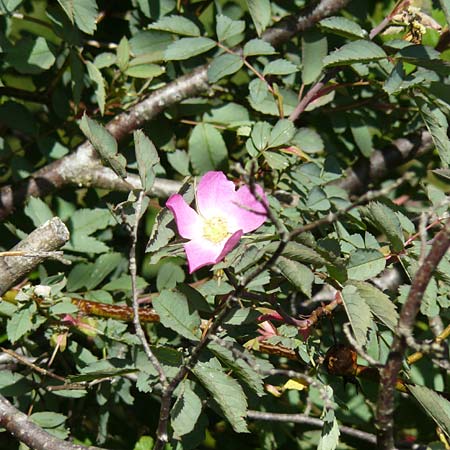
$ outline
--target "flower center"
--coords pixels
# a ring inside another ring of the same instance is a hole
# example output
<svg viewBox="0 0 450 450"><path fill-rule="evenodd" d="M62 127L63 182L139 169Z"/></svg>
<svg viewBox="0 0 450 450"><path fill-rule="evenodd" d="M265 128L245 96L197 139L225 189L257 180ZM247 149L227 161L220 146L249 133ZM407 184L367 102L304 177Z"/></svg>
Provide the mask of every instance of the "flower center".
<svg viewBox="0 0 450 450"><path fill-rule="evenodd" d="M216 244L220 242L224 239L230 235L227 222L224 218L220 217L212 217L212 218L204 220L203 233L204 238Z"/></svg>

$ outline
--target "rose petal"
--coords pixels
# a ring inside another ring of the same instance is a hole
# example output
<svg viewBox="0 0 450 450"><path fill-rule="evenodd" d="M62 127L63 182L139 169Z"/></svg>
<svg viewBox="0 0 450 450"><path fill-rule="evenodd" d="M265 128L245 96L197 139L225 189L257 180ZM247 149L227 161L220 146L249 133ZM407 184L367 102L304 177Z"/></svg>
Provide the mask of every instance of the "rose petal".
<svg viewBox="0 0 450 450"><path fill-rule="evenodd" d="M192 273L202 267L215 264L223 259L238 243L242 235L242 231L238 231L226 240L218 244L215 244L205 239L198 239L192 240L184 245L189 267L189 273Z"/></svg>
<svg viewBox="0 0 450 450"><path fill-rule="evenodd" d="M210 218L216 216L225 216L224 207L234 201L236 193L234 183L228 180L222 171L210 171L203 176L198 185L196 194L197 202L197 210L203 217Z"/></svg>
<svg viewBox="0 0 450 450"><path fill-rule="evenodd" d="M194 239L200 237L203 232L203 221L196 211L189 206L180 194L174 194L167 200L166 205L174 215L179 234L184 238L189 239Z"/></svg>
<svg viewBox="0 0 450 450"><path fill-rule="evenodd" d="M259 200L256 199L251 192L249 186L243 186L236 192L235 201L232 206L233 207L227 206L227 213L233 217L237 227L245 233L252 231L260 227L265 221L267 217L266 210ZM267 204L267 199L263 190L260 186L256 185L255 190L258 196Z"/></svg>

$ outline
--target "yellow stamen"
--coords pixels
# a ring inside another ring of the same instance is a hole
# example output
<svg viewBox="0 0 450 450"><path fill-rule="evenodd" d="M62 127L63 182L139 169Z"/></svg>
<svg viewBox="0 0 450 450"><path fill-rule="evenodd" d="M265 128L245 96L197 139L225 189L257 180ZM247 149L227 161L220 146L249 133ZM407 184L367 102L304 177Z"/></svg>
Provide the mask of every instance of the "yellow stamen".
<svg viewBox="0 0 450 450"><path fill-rule="evenodd" d="M203 234L204 238L216 244L223 240L231 234L228 230L228 225L226 219L219 217L213 217L209 219L205 219L203 229Z"/></svg>

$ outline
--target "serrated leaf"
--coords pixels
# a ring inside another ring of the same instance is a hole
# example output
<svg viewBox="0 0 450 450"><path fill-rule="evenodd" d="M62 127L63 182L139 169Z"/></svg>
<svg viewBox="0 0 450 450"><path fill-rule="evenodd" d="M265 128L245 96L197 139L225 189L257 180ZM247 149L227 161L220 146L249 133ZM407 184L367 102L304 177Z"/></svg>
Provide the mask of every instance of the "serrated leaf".
<svg viewBox="0 0 450 450"><path fill-rule="evenodd" d="M309 153L315 153L320 152L324 150L324 143L321 137L317 131L313 129L309 128L299 128L296 133L291 142L296 146L302 151Z"/></svg>
<svg viewBox="0 0 450 450"><path fill-rule="evenodd" d="M99 69L92 63L89 60L86 64L86 68L91 79L95 84L96 88L95 92L100 111L102 115L104 114L105 104L106 99L105 84L103 77Z"/></svg>
<svg viewBox="0 0 450 450"><path fill-rule="evenodd" d="M182 393L176 401L171 412L171 422L175 435L178 437L188 434L192 431L202 411L202 402L196 393L192 390L188 381L185 381L181 386Z"/></svg>
<svg viewBox="0 0 450 450"><path fill-rule="evenodd" d="M414 385L407 385L408 389L431 417L448 437L450 439L450 402L436 392L424 386Z"/></svg>
<svg viewBox="0 0 450 450"><path fill-rule="evenodd" d="M54 216L51 210L45 202L39 198L35 197L30 197L24 209L25 214L31 219L35 227L39 227Z"/></svg>
<svg viewBox="0 0 450 450"><path fill-rule="evenodd" d="M119 44L116 50L116 63L120 70L123 72L127 69L129 63L130 57L130 48L128 39L124 36L123 36L119 43Z"/></svg>
<svg viewBox="0 0 450 450"><path fill-rule="evenodd" d="M263 75L286 75L297 72L298 70L297 66L289 61L284 59L278 59L268 63L264 68Z"/></svg>
<svg viewBox="0 0 450 450"><path fill-rule="evenodd" d="M185 296L179 292L172 292L164 289L158 297L153 300L153 307L160 317L161 323L166 327L171 329L182 336L193 341L198 341L201 335L200 326L201 320L197 311L191 311L189 304Z"/></svg>
<svg viewBox="0 0 450 450"><path fill-rule="evenodd" d="M219 42L222 42L236 35L244 32L245 28L245 21L237 20L233 20L228 17L224 15L217 15L216 18L216 31Z"/></svg>
<svg viewBox="0 0 450 450"><path fill-rule="evenodd" d="M58 0L58 2L66 13L72 23L75 23L80 30L88 34L92 34L96 29L96 20L98 13L98 8L95 0Z"/></svg>
<svg viewBox="0 0 450 450"><path fill-rule="evenodd" d="M327 40L322 34L315 30L311 30L302 34L302 80L305 85L308 85L317 80L321 73L323 68L323 60L327 54L328 49Z"/></svg>
<svg viewBox="0 0 450 450"><path fill-rule="evenodd" d="M355 286L347 285L342 291L342 298L344 305L355 339L360 346L364 346L366 344L368 331L372 324L372 318L370 308L364 300L359 294L357 289Z"/></svg>
<svg viewBox="0 0 450 450"><path fill-rule="evenodd" d="M271 9L270 0L247 0L247 5L258 35L259 37L269 24L271 19Z"/></svg>
<svg viewBox="0 0 450 450"><path fill-rule="evenodd" d="M334 410L328 409L325 415L323 427L321 432L321 436L318 447L318 450L335 450L339 443L339 439L340 433L338 424L335 415Z"/></svg>
<svg viewBox="0 0 450 450"><path fill-rule="evenodd" d="M310 209L314 211L326 211L331 208L331 204L327 197L325 191L321 188L315 185L311 190L309 194L306 202L306 206Z"/></svg>
<svg viewBox="0 0 450 450"><path fill-rule="evenodd" d="M324 266L327 262L327 260L321 256L318 252L302 244L296 242L288 242L282 253L284 257L298 261L318 267ZM265 247L266 251L270 254L276 250L278 243L272 242Z"/></svg>
<svg viewBox="0 0 450 450"><path fill-rule="evenodd" d="M243 54L245 57L261 55L271 55L277 53L273 47L267 42L261 39L252 39L245 44L243 50Z"/></svg>
<svg viewBox="0 0 450 450"><path fill-rule="evenodd" d="M113 223L113 217L109 209L95 208L93 209L80 209L75 211L70 217L71 230L74 232L88 235L105 228L109 225Z"/></svg>
<svg viewBox="0 0 450 450"><path fill-rule="evenodd" d="M56 59L54 53L46 40L42 37L38 37L33 39L26 37L17 42L14 47L11 47L6 54L6 61L10 64L19 72L25 74L39 74L53 66Z"/></svg>
<svg viewBox="0 0 450 450"><path fill-rule="evenodd" d="M155 178L154 168L159 162L159 155L153 143L141 130L134 131L134 137L136 158L138 166L139 174L144 191L148 191L153 185Z"/></svg>
<svg viewBox="0 0 450 450"><path fill-rule="evenodd" d="M368 126L366 122L363 118L353 115L349 115L349 125L354 139L358 147L363 155L367 158L371 156L374 150L372 141L372 137Z"/></svg>
<svg viewBox="0 0 450 450"><path fill-rule="evenodd" d="M312 292L312 285L314 281L314 275L312 271L306 266L296 261L288 259L282 256L280 256L277 261L276 266L281 272L286 279L295 287L302 292L310 299Z"/></svg>
<svg viewBox="0 0 450 450"><path fill-rule="evenodd" d="M263 121L256 123L253 127L251 134L251 139L256 149L262 151L266 149L268 145L271 136L272 126L267 122Z"/></svg>
<svg viewBox="0 0 450 450"><path fill-rule="evenodd" d="M214 367L205 363L198 363L192 370L194 374L208 391L209 391L216 402L235 431L239 433L248 432L247 426L245 419L247 412L247 402L244 391L237 381L230 376L224 373L220 367Z"/></svg>
<svg viewBox="0 0 450 450"><path fill-rule="evenodd" d="M85 285L88 290L91 290L96 287L113 271L117 268L122 259L122 255L119 253L105 253L100 256L96 261L90 271L90 275L88 281L87 279Z"/></svg>
<svg viewBox="0 0 450 450"><path fill-rule="evenodd" d="M274 116L279 117L279 111L278 104L273 95L266 95L262 100L258 102L254 100L250 95L249 102L252 108L256 111L266 114ZM293 91L288 89L280 88L279 91L279 96L282 100L283 109L285 116L286 116L292 113L298 104L298 98L297 94Z"/></svg>
<svg viewBox="0 0 450 450"><path fill-rule="evenodd" d="M450 164L450 140L447 134L448 124L447 119L442 111L436 108L432 108L430 104L420 97L416 97L415 100L419 108L420 113L432 137L434 143L439 154L442 164L447 168Z"/></svg>
<svg viewBox="0 0 450 450"><path fill-rule="evenodd" d="M156 283L158 292L164 289L170 289L175 288L178 283L183 282L185 278L185 274L182 268L178 265L172 262L168 261L162 265L158 272Z"/></svg>
<svg viewBox="0 0 450 450"><path fill-rule="evenodd" d="M325 66L349 65L353 63L375 61L387 58L387 55L381 47L372 42L364 40L357 40L344 45L339 49L326 56L323 61Z"/></svg>
<svg viewBox="0 0 450 450"><path fill-rule="evenodd" d="M125 74L131 77L138 78L152 79L164 73L165 73L165 68L159 65L151 63L144 63L140 64L138 59L136 59L131 61L128 67L125 72Z"/></svg>
<svg viewBox="0 0 450 450"><path fill-rule="evenodd" d="M278 121L272 129L270 133L269 141L266 147L270 148L277 147L288 143L292 139L294 135L296 130L294 125L292 121L287 119L283 119Z"/></svg>
<svg viewBox="0 0 450 450"><path fill-rule="evenodd" d="M25 308L15 313L12 317L8 319L6 328L6 332L9 340L14 343L20 339L25 334L33 329L33 325L32 320L33 313L29 308Z"/></svg>
<svg viewBox="0 0 450 450"><path fill-rule="evenodd" d="M177 15L171 15L162 17L155 23L148 26L149 29L171 32L176 34L195 37L200 36L200 31L197 25L193 22L185 17Z"/></svg>
<svg viewBox="0 0 450 450"><path fill-rule="evenodd" d="M158 214L155 221L146 249L146 253L151 252L156 252L167 245L171 239L175 234L173 230L167 226L173 219L173 216L167 208L163 208Z"/></svg>
<svg viewBox="0 0 450 450"><path fill-rule="evenodd" d="M238 55L234 54L224 54L214 58L208 68L208 77L209 81L213 83L219 80L224 77L232 74L236 72L243 66L243 62L242 58Z"/></svg>
<svg viewBox="0 0 450 450"><path fill-rule="evenodd" d="M228 344L237 349L240 353L245 354L246 358L245 360L238 357L229 348L215 342L211 342L207 345L210 351L227 366L231 368L234 374L238 377L260 396L264 395L263 377L253 368L259 366L259 361L250 353L235 342L231 340L227 340ZM249 365L248 361L252 361L252 366ZM237 322L236 318L233 318L235 324ZM226 324L231 324L228 320Z"/></svg>
<svg viewBox="0 0 450 450"><path fill-rule="evenodd" d="M226 168L228 160L228 152L222 136L218 130L210 124L204 123L195 126L189 139L189 155L193 166L198 173L202 174L208 171L222 169Z"/></svg>
<svg viewBox="0 0 450 450"><path fill-rule="evenodd" d="M117 143L113 136L102 126L84 114L80 122L80 128L98 152L103 160L107 163L116 174L123 178L127 177L126 168L126 159L118 152Z"/></svg>
<svg viewBox="0 0 450 450"><path fill-rule="evenodd" d="M365 302L369 307L373 315L379 319L386 326L393 331L395 330L399 317L396 306L387 295L371 284L363 281L349 280L345 283L356 287L359 295L363 298Z"/></svg>
<svg viewBox="0 0 450 450"><path fill-rule="evenodd" d="M386 261L384 255L379 251L375 249L358 249L350 254L350 256L347 267L348 278L363 281L375 277L385 269Z"/></svg>
<svg viewBox="0 0 450 450"><path fill-rule="evenodd" d="M394 212L385 204L378 202L372 202L366 207L361 209L362 214L377 230L385 234L395 252L400 252L403 248L404 237L400 221Z"/></svg>
<svg viewBox="0 0 450 450"><path fill-rule="evenodd" d="M188 176L190 174L189 169L189 157L187 151L177 149L173 152L167 154L167 159L170 165L179 173L184 176Z"/></svg>
<svg viewBox="0 0 450 450"><path fill-rule="evenodd" d="M170 44L167 48L165 52L165 60L184 60L189 58L206 52L216 46L216 43L212 40L208 38L204 37L196 37L192 38L183 38L176 41Z"/></svg>
<svg viewBox="0 0 450 450"><path fill-rule="evenodd" d="M323 19L318 23L323 31L328 31L342 36L348 38L352 39L359 38L365 38L367 35L367 31L363 29L355 22L351 20L341 16L334 16Z"/></svg>
<svg viewBox="0 0 450 450"><path fill-rule="evenodd" d="M51 428L57 427L64 424L66 420L66 416L62 414L53 412L38 412L30 415L30 419L41 427L46 429Z"/></svg>
<svg viewBox="0 0 450 450"><path fill-rule="evenodd" d="M70 250L75 252L84 253L91 253L95 254L104 253L108 252L110 250L108 246L101 241L93 237L78 233L72 233L69 242L62 248L65 250Z"/></svg>

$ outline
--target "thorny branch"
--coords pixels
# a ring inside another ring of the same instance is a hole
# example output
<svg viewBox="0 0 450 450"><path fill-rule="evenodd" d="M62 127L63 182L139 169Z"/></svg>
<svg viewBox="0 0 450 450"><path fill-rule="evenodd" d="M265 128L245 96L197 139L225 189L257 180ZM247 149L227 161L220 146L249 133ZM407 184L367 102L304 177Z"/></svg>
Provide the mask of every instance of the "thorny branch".
<svg viewBox="0 0 450 450"><path fill-rule="evenodd" d="M398 374L401 369L403 359L407 346L407 338L411 336L424 293L430 281L434 271L450 246L450 221L447 221L442 230L435 236L430 250L423 263L417 271L412 283L408 297L401 310L396 334L386 363L380 374L380 387L377 405L377 423L378 427L377 442L379 450L390 450L394 448L394 423L393 419L395 386Z"/></svg>

